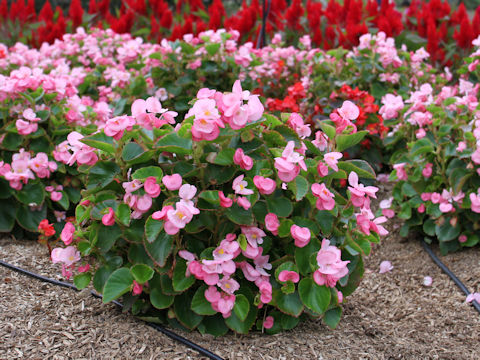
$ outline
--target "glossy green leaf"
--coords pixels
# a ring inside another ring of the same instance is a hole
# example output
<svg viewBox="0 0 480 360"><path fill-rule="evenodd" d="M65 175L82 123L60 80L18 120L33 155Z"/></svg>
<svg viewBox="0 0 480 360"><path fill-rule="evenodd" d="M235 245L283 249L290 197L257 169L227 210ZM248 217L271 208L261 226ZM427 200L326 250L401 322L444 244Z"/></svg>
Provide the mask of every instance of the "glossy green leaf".
<svg viewBox="0 0 480 360"><path fill-rule="evenodd" d="M136 264L130 269L131 273L136 281L141 284L143 284L150 280L153 276L154 274L154 270L150 267L144 264Z"/></svg>
<svg viewBox="0 0 480 360"><path fill-rule="evenodd" d="M133 283L134 278L128 268L123 267L116 270L112 273L106 282L103 291L103 303L107 303L117 299L121 296L129 291Z"/></svg>
<svg viewBox="0 0 480 360"><path fill-rule="evenodd" d="M324 285L320 286L315 283L312 278L305 278L300 281L298 287L298 291L303 304L311 310L319 314L324 313L327 309L330 303L331 295L330 289Z"/></svg>

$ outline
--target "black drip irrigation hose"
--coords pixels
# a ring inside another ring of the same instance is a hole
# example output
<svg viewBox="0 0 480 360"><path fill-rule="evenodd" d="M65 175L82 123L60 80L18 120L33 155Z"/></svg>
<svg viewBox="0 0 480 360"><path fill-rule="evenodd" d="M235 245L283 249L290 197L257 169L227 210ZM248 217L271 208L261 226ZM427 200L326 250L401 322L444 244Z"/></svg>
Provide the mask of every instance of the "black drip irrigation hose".
<svg viewBox="0 0 480 360"><path fill-rule="evenodd" d="M263 10L262 23L261 30L258 37L256 47L257 49L265 46L266 44L266 24L269 14L271 6L271 0L263 0Z"/></svg>
<svg viewBox="0 0 480 360"><path fill-rule="evenodd" d="M424 249L429 255L435 263L445 273L451 278L454 282L465 294L467 296L471 294L467 287L459 280L456 276L435 254L430 247L425 241L421 240L421 243ZM472 304L476 310L480 313L480 305L477 301L473 300Z"/></svg>
<svg viewBox="0 0 480 360"><path fill-rule="evenodd" d="M224 359L197 344L166 328L158 324L146 321L143 322L172 339L179 342L184 345L213 360L224 360ZM18 267L0 260L0 265L4 267L17 272L34 278L41 281L55 285L72 289L76 291L80 291L74 284L60 281L46 277L24 269ZM96 298L102 298L102 295L90 290L91 295ZM111 301L116 305L123 308L123 304L117 301Z"/></svg>

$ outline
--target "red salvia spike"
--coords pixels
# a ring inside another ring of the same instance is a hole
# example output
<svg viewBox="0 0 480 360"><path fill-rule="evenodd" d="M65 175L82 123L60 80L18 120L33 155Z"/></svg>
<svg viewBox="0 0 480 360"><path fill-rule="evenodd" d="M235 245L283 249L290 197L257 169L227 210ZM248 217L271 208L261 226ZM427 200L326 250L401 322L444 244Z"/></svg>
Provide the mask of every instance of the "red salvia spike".
<svg viewBox="0 0 480 360"><path fill-rule="evenodd" d="M74 28L76 28L82 24L83 15L84 11L81 4L80 0L72 0L69 10L69 17L72 21Z"/></svg>
<svg viewBox="0 0 480 360"><path fill-rule="evenodd" d="M474 35L475 38L479 36L480 34L480 6L476 9L472 22L472 28Z"/></svg>
<svg viewBox="0 0 480 360"><path fill-rule="evenodd" d="M36 0L28 0L27 7L26 5L27 21L33 22L36 18L35 1Z"/></svg>
<svg viewBox="0 0 480 360"><path fill-rule="evenodd" d="M49 0L47 0L41 10L38 17L40 21L41 20L42 20L46 23L48 23L52 21L53 17L53 11Z"/></svg>
<svg viewBox="0 0 480 360"><path fill-rule="evenodd" d="M7 0L1 0L0 5L0 19L6 19L8 15L8 7Z"/></svg>
<svg viewBox="0 0 480 360"><path fill-rule="evenodd" d="M94 14L98 12L98 7L96 1L97 0L91 0L89 1L88 12L90 14Z"/></svg>

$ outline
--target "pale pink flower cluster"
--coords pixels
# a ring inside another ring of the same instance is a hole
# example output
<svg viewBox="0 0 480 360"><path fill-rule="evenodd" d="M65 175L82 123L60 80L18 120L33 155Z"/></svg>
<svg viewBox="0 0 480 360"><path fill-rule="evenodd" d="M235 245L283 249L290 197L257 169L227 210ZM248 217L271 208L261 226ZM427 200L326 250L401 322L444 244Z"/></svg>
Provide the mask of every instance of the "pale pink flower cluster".
<svg viewBox="0 0 480 360"><path fill-rule="evenodd" d="M132 116L136 121L137 124L148 130L152 130L154 128L159 128L165 124L175 124L175 118L178 114L177 112L164 109L158 99L154 97L150 97L146 100L140 99L135 100L131 106ZM130 119L126 119L121 122L122 126L119 130L127 129L135 123ZM158 116L155 114L161 114Z"/></svg>
<svg viewBox="0 0 480 360"><path fill-rule="evenodd" d="M81 258L80 253L74 246L68 246L65 248L54 248L51 253L51 259L53 263L62 263L62 276L68 279L73 275L71 270L75 265L76 262L80 261Z"/></svg>
<svg viewBox="0 0 480 360"><path fill-rule="evenodd" d="M391 65L395 68L401 66L402 62L398 55L397 49L395 45L395 41L393 38L387 37L385 33L381 31L375 35L367 33L361 36L360 35L358 48L354 48L353 52L358 54L358 50L365 49L371 49L374 53L378 53L380 56L380 61L384 67Z"/></svg>
<svg viewBox="0 0 480 360"><path fill-rule="evenodd" d="M392 94L387 94L381 98L381 103L382 101L382 106L379 111L379 114L386 120L394 119L398 117L400 112L404 107L404 103L402 98L400 95L396 96Z"/></svg>
<svg viewBox="0 0 480 360"><path fill-rule="evenodd" d="M342 133L345 129L350 128L352 129L351 133L356 133L357 129L356 125L352 121L357 119L360 113L359 107L352 102L346 99L340 108L336 109L336 112L332 112L330 115L330 119L335 123L337 133Z"/></svg>
<svg viewBox="0 0 480 360"><path fill-rule="evenodd" d="M25 152L24 149L20 149L20 152L12 156L11 164L7 164L3 162L1 167L0 165L0 175L5 177L5 178L13 189L20 190L22 189L23 185L28 183L28 180L35 180L35 175L39 178L49 178L52 172L53 172L57 169L57 165L54 161L50 161L45 153L41 152L32 158L29 152Z"/></svg>
<svg viewBox="0 0 480 360"><path fill-rule="evenodd" d="M186 115L186 118L193 117L192 136L194 141L206 140L210 141L216 139L220 132L220 128L224 128L227 124L233 129L237 130L243 128L249 123L259 120L263 114L264 108L257 95L251 95L249 91L243 91L239 79L233 85L232 93L223 93L205 88L199 90L197 94L197 100L193 106Z"/></svg>
<svg viewBox="0 0 480 360"><path fill-rule="evenodd" d="M313 278L316 283L321 286L323 285L334 288L338 280L348 274L347 264L351 261L341 261L341 250L335 246L331 245L329 240L323 238L321 247L316 257L318 268L313 274Z"/></svg>
<svg viewBox="0 0 480 360"><path fill-rule="evenodd" d="M98 160L97 150L85 144L80 141L84 136L76 131L72 131L67 137L67 140L59 144L55 149L53 153L55 160L66 164L72 166L75 162L79 165L94 165Z"/></svg>
<svg viewBox="0 0 480 360"><path fill-rule="evenodd" d="M287 125L295 131L301 139L305 139L311 135L311 131L310 126L309 124L304 124L304 122L302 118L299 114L295 113L292 113L287 121Z"/></svg>
<svg viewBox="0 0 480 360"><path fill-rule="evenodd" d="M434 204L439 204L439 208L442 213L453 213L456 211L454 205L456 203L458 207L461 207L465 195L461 190L456 194L454 194L452 189L448 190L444 189L441 193L436 192L428 193L430 192L425 192L421 194L421 199L425 202L430 201ZM424 212L424 208L420 208L418 212Z"/></svg>
<svg viewBox="0 0 480 360"><path fill-rule="evenodd" d="M152 214L152 218L160 221L164 221L164 229L167 234L175 235L189 223L190 223L194 216L200 213L199 209L197 208L192 200L197 192L197 188L195 186L188 184L183 184L178 189L178 195L180 199L175 205L175 207L168 205L164 206L161 211L157 211ZM175 176L170 177L166 180L162 179L162 183L166 184L167 189L175 189L178 184L178 174ZM153 182L152 185L151 194L145 194L144 196L149 196L150 200L150 209L151 203L151 195L154 192L159 194L159 190ZM146 189L145 189L147 191L151 191Z"/></svg>
<svg viewBox="0 0 480 360"><path fill-rule="evenodd" d="M281 157L276 157L274 165L278 172L278 176L282 181L286 182L290 182L294 180L300 172L300 169L307 171L307 167L305 163L304 158L299 152L295 151L295 141L289 141L283 152Z"/></svg>
<svg viewBox="0 0 480 360"><path fill-rule="evenodd" d="M27 108L22 112L23 119L19 119L15 122L18 133L21 135L27 135L36 132L38 128L38 126L37 122L41 119L37 117L35 113L31 108Z"/></svg>

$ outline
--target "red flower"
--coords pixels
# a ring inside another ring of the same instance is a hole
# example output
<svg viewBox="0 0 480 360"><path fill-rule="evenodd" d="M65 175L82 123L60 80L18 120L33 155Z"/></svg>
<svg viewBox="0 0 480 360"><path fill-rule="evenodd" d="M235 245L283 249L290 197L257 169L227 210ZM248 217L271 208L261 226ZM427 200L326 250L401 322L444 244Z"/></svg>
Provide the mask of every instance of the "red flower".
<svg viewBox="0 0 480 360"><path fill-rule="evenodd" d="M83 15L84 11L81 4L80 0L72 0L69 10L69 17L72 21L73 25L75 28L81 25L82 23Z"/></svg>
<svg viewBox="0 0 480 360"><path fill-rule="evenodd" d="M48 220L47 219L43 219L39 224L38 229L40 233L48 237L53 236L55 233L55 229L54 229L52 224L49 224Z"/></svg>

